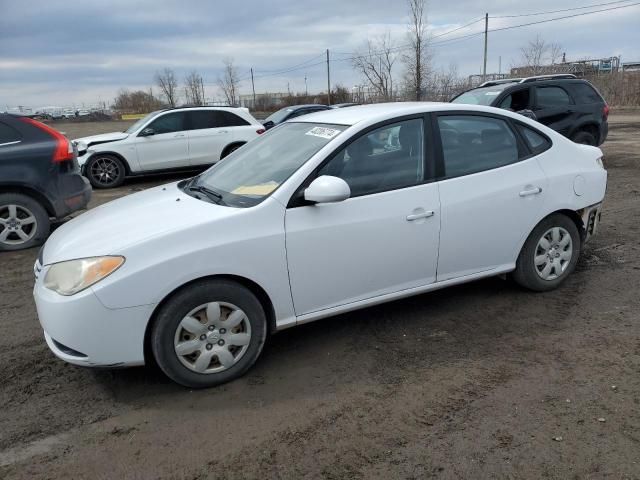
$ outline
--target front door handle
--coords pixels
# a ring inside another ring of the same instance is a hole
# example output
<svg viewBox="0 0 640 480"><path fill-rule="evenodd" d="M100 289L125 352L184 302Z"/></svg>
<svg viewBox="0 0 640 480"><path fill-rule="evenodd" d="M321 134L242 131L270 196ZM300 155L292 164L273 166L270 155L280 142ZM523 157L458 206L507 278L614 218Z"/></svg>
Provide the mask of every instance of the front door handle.
<svg viewBox="0 0 640 480"><path fill-rule="evenodd" d="M407 221L413 221L424 218L428 218L434 216L434 211L425 211L425 212L413 214L408 215L406 218Z"/></svg>
<svg viewBox="0 0 640 480"><path fill-rule="evenodd" d="M175 135L174 134L174 138L178 138L185 137L185 134L183 133L179 133Z"/></svg>
<svg viewBox="0 0 640 480"><path fill-rule="evenodd" d="M534 188L533 188L521 191L519 194L520 197L525 197L530 195L534 195L538 194L542 192L542 188L538 187Z"/></svg>

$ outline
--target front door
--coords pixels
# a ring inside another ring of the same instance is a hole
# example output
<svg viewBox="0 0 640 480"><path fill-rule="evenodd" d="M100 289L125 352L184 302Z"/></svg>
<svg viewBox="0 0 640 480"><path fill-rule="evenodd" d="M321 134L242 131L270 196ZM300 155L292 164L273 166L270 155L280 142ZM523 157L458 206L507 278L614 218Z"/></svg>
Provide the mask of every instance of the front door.
<svg viewBox="0 0 640 480"><path fill-rule="evenodd" d="M293 206L287 209L285 220L287 255L291 289L297 316L429 284L435 281L438 250L440 209L437 183L426 183L424 130L422 117L390 124L368 131L339 151L318 171L317 175L333 175L344 179L351 187L351 197L343 202ZM398 139L395 146L387 142L394 134Z"/></svg>
<svg viewBox="0 0 640 480"><path fill-rule="evenodd" d="M547 189L547 180L535 157L531 157L528 150L517 138L509 123L500 117L481 114L440 114L437 122L442 144L444 177L439 183L441 207L441 230L437 280L443 281L494 269L506 268L515 263L520 246L537 221Z"/></svg>
<svg viewBox="0 0 640 480"><path fill-rule="evenodd" d="M170 112L157 117L144 128L153 128L154 135L142 136L138 135L135 143L141 170L158 170L172 168L185 167L189 165L189 154L188 135L185 122L186 117L185 112Z"/></svg>
<svg viewBox="0 0 640 480"><path fill-rule="evenodd" d="M538 86L535 88L536 94L536 102L534 110L536 118L539 122L560 133L566 136L574 128L574 118L575 106L568 93L562 88L558 86Z"/></svg>

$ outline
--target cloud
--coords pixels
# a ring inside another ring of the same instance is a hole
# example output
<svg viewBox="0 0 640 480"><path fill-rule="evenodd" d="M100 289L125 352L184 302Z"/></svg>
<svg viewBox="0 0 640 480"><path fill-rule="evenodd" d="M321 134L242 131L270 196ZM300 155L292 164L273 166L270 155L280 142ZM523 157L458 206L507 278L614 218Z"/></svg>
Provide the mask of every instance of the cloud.
<svg viewBox="0 0 640 480"><path fill-rule="evenodd" d="M207 85L207 96L216 95L216 79L221 71L223 58L232 57L244 79L253 66L257 91L266 91L303 90L306 75L310 91L326 89L326 66L322 63L325 48L332 51L332 81L350 86L360 81L347 60L350 53L362 47L367 38L389 31L398 45L406 43L407 8L402 0L325 0L321 4L297 0L246 1L164 0L112 0L108 2L91 2L76 0L0 1L0 106L92 103L111 100L119 88L150 88L156 70L166 67L174 68L180 80L194 68L202 74ZM548 41L562 44L569 58L598 57L621 55L627 60L639 60L640 31L637 27L640 6L489 34L489 71L497 71L500 57L503 71L517 61L519 47L538 34ZM479 73L482 65L483 36L454 40L483 30L482 20L444 37L440 35L482 16L486 10L492 15L527 13L582 6L582 2L543 0L525 6L506 0L489 0L480 7L477 2L464 0L456 2L430 2L428 14L431 33L434 37L434 62L437 69L456 64L461 74ZM490 28L513 25L564 14L491 20ZM281 74L274 73L302 63L300 68ZM245 80L241 90L250 92L250 83Z"/></svg>

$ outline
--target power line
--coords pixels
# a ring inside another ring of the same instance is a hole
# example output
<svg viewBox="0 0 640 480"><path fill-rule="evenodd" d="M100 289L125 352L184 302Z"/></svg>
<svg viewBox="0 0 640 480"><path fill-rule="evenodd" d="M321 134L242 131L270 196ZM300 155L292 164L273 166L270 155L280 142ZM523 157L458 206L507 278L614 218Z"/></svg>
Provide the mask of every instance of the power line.
<svg viewBox="0 0 640 480"><path fill-rule="evenodd" d="M495 18L493 19L502 18L512 18L534 16L544 15L548 14L579 10L592 8L596 7L609 5L622 3L626 3L631 0L619 0L617 1L608 2L604 3L594 4L586 6L576 7L564 9L549 11L533 13L512 15L505 15L491 16L488 18Z"/></svg>

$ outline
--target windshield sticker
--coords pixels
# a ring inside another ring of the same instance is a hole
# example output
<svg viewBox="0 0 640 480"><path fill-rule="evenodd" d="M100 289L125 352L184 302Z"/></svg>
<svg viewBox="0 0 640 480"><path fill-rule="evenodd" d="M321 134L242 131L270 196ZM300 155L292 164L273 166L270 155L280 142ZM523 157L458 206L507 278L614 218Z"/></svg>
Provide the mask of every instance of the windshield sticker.
<svg viewBox="0 0 640 480"><path fill-rule="evenodd" d="M314 127L304 135L310 135L319 137L327 139L331 139L337 135L341 132L340 130L322 127Z"/></svg>
<svg viewBox="0 0 640 480"><path fill-rule="evenodd" d="M231 193L239 195L251 195L264 196L269 194L279 186L279 184L275 182L268 182L270 183L255 185L246 185L240 186L232 191Z"/></svg>
<svg viewBox="0 0 640 480"><path fill-rule="evenodd" d="M488 91L490 92L485 92L485 95L488 96L496 96L500 94L502 92L500 91Z"/></svg>

